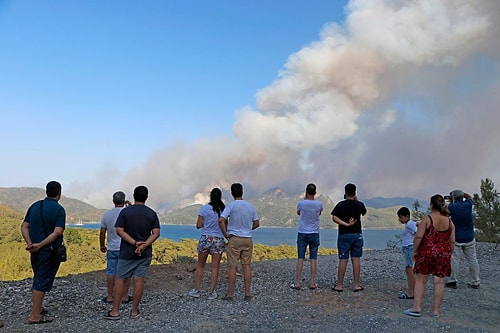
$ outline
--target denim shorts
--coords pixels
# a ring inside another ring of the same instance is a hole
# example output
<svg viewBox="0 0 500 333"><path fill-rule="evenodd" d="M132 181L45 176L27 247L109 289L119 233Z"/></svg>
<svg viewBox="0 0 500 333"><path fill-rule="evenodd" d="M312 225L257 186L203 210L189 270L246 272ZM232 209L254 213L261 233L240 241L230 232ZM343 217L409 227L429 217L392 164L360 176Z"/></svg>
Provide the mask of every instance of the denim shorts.
<svg viewBox="0 0 500 333"><path fill-rule="evenodd" d="M129 278L133 276L136 276L140 278L145 278L147 274L148 269L151 263L152 259L151 257L148 257L140 259L119 259L117 267L117 278Z"/></svg>
<svg viewBox="0 0 500 333"><path fill-rule="evenodd" d="M413 245L408 245L410 246L404 246L402 247L405 266L406 267L413 267L414 264L412 256L413 256Z"/></svg>
<svg viewBox="0 0 500 333"><path fill-rule="evenodd" d="M116 251L107 251L107 256L106 254L107 260L106 275L112 276L116 276L117 272L117 267L120 250Z"/></svg>
<svg viewBox="0 0 500 333"><path fill-rule="evenodd" d="M363 237L361 233L347 233L345 234L339 234L337 241L338 255L339 259L349 259L349 255L353 258L358 258L362 257L362 251L364 243L363 241Z"/></svg>
<svg viewBox="0 0 500 333"><path fill-rule="evenodd" d="M312 260L316 260L318 255L318 249L320 244L320 240L319 233L313 233L309 234L303 233L298 233L297 238L298 259L305 259L305 254L307 246L309 246L309 258Z"/></svg>
<svg viewBox="0 0 500 333"><path fill-rule="evenodd" d="M48 248L44 248L31 254L31 263L34 274L32 289L38 291L42 292L46 292L50 291L53 285L60 263L54 263L52 257L52 251Z"/></svg>

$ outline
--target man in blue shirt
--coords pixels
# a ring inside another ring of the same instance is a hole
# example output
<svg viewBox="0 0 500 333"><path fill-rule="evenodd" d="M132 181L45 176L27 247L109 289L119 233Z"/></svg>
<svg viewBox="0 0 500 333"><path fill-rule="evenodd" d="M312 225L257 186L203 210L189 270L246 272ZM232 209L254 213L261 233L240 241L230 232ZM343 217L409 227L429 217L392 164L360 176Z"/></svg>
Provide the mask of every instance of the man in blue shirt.
<svg viewBox="0 0 500 333"><path fill-rule="evenodd" d="M41 324L53 321L53 318L45 315L45 311L42 308L42 303L46 292L50 291L60 264L59 262L54 262L52 252L52 244L56 242L61 245L65 226L66 213L64 209L58 202L61 197L61 184L56 181L50 181L46 186L46 198L36 202L29 207L21 227L21 232L26 244L26 250L30 252L31 265L34 273L32 289L32 309L28 320L29 324Z"/></svg>
<svg viewBox="0 0 500 333"><path fill-rule="evenodd" d="M476 242L474 236L474 230L472 213L473 203L472 197L467 193L465 193L461 190L455 190L450 193L454 203L449 204L448 208L450 213L450 217L455 226L455 237L456 241L453 251L451 263L452 265L452 271L450 277L445 285L450 288L457 289L457 279L461 253L465 256L472 279L468 286L475 289L479 288L480 284L479 271L479 266L476 254Z"/></svg>

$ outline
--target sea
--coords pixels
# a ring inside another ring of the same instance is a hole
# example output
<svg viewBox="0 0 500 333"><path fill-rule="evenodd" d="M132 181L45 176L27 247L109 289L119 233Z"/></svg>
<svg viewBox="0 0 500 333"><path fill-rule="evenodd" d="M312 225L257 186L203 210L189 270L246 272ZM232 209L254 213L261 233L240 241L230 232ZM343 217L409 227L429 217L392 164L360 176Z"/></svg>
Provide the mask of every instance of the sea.
<svg viewBox="0 0 500 333"><path fill-rule="evenodd" d="M261 227L253 231L253 243L273 246L284 245L296 246L297 228L285 228ZM364 249L380 250L388 248L388 242L396 242L399 236L403 234L403 229L363 229ZM193 225L166 225L162 224L160 230L160 237L172 240L177 242L183 239L199 239L202 232ZM337 240L337 228L322 228L320 231L320 247L327 248L337 248L336 242ZM82 225L75 225L69 224L68 227L96 229L100 228L100 223L87 223Z"/></svg>

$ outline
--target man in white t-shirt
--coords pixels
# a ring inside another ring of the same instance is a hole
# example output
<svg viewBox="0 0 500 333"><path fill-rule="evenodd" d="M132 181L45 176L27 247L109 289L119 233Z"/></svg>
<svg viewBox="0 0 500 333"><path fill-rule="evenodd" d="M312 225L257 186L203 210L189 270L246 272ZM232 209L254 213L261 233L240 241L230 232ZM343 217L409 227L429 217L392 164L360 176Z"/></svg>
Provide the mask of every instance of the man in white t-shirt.
<svg viewBox="0 0 500 333"><path fill-rule="evenodd" d="M315 200L316 190L316 185L311 183L306 186L305 198L297 203L297 213L300 217L299 222L297 240L298 258L296 268L296 275L295 282L291 284L290 288L300 290L301 288L301 278L306 250L309 246L310 270L310 280L309 289L316 289L317 285L315 279L317 268L317 262L318 250L320 243L320 234L319 236L320 223L319 218L323 210L322 201Z"/></svg>
<svg viewBox="0 0 500 333"><path fill-rule="evenodd" d="M253 250L252 231L259 227L259 218L253 205L242 198L243 194L243 186L238 183L231 184L231 191L234 201L227 204L219 219L219 224L224 237L228 239L227 250L227 254L229 267L227 295L222 300L232 300L235 292L236 274L238 264L241 262L243 269L245 295L244 300L250 302L251 296L250 292L251 286L251 263Z"/></svg>

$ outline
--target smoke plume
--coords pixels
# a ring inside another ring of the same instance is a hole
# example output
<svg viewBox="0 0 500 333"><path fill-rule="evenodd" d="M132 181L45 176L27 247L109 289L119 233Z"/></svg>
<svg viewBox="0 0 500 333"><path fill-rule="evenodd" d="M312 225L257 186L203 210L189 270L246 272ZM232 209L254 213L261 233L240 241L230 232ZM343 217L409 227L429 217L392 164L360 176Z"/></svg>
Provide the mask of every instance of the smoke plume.
<svg viewBox="0 0 500 333"><path fill-rule="evenodd" d="M341 25L334 23L325 25L318 40L290 56L276 80L256 93L256 108L244 107L237 111L232 136L204 139L188 144L173 144L153 154L142 167L128 171L119 184L119 188L132 188L139 184L147 185L150 190L149 206L167 210L177 205L206 201L209 190L216 185L227 190L232 182L243 182L246 196L261 193L273 187L281 187L294 193L302 191L308 182L316 182L319 192L331 195L338 201L347 182L357 183L359 197L386 196L410 196L425 198L457 188L473 193L478 192L481 178L500 179L499 133L498 129L500 97L499 64L499 5L498 1L432 0L422 1L358 0L349 3L346 9L346 21ZM86 198L91 202L109 202L111 192L107 189Z"/></svg>

